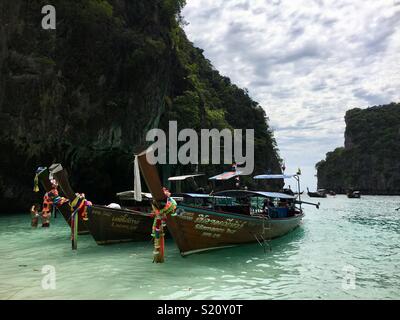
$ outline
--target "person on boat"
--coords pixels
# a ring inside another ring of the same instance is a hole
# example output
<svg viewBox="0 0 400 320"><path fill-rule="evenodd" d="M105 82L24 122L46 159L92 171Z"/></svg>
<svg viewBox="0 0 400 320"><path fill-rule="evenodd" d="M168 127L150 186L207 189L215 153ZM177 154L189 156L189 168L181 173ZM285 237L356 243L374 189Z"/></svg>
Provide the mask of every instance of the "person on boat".
<svg viewBox="0 0 400 320"><path fill-rule="evenodd" d="M234 184L235 188L239 189L240 187L240 177L238 176L236 176L234 180ZM236 172L237 170L237 163L235 162L233 162L230 169L232 172Z"/></svg>
<svg viewBox="0 0 400 320"><path fill-rule="evenodd" d="M271 200L273 199L268 198L268 206L273 208L274 206L275 208L275 205L273 201Z"/></svg>
<svg viewBox="0 0 400 320"><path fill-rule="evenodd" d="M171 197L171 193L168 188L164 187L162 188L165 198L167 199Z"/></svg>
<svg viewBox="0 0 400 320"><path fill-rule="evenodd" d="M36 203L31 207L30 211L31 217L31 225L34 229L35 228L39 225L38 224L40 214L39 213L40 209L40 205L37 203Z"/></svg>
<svg viewBox="0 0 400 320"><path fill-rule="evenodd" d="M266 198L264 201L263 206L263 210L266 214L269 210L269 208L274 208L275 206L273 202L270 198Z"/></svg>
<svg viewBox="0 0 400 320"><path fill-rule="evenodd" d="M231 170L232 172L236 172L237 170L237 163L235 162L233 162L231 166Z"/></svg>
<svg viewBox="0 0 400 320"><path fill-rule="evenodd" d="M286 199L281 199L279 203L279 207L286 208L288 207L288 203L287 203Z"/></svg>
<svg viewBox="0 0 400 320"><path fill-rule="evenodd" d="M271 218L275 218L276 216L276 211L274 208L276 207L272 199L268 198L264 200L263 209L264 214L268 215Z"/></svg>
<svg viewBox="0 0 400 320"><path fill-rule="evenodd" d="M268 201L269 203L268 199L265 199L263 203L263 209L262 209L264 213L267 213L268 211Z"/></svg>

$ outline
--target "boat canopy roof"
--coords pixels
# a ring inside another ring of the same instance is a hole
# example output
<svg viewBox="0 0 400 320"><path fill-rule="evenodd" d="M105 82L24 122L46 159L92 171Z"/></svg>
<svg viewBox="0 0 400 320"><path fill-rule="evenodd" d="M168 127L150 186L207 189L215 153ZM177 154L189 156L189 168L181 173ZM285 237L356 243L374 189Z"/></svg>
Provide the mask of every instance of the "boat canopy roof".
<svg viewBox="0 0 400 320"><path fill-rule="evenodd" d="M238 197L249 197L253 196L255 197L257 196L269 198L290 199L294 199L297 197L286 194L275 192L256 191L240 190L229 190L225 191L222 191L214 193L215 196L219 196Z"/></svg>
<svg viewBox="0 0 400 320"><path fill-rule="evenodd" d="M260 175L254 176L254 179L289 179L294 177L296 175L292 174L290 175L280 174L264 174Z"/></svg>
<svg viewBox="0 0 400 320"><path fill-rule="evenodd" d="M188 193L187 193L178 193L173 195L173 199L175 197L181 197L198 198L222 198L226 199L231 197L227 196L218 196L207 194Z"/></svg>
<svg viewBox="0 0 400 320"><path fill-rule="evenodd" d="M223 173L209 178L209 180L228 180L234 177L238 176L242 174L242 171L232 171L228 172L225 172Z"/></svg>
<svg viewBox="0 0 400 320"><path fill-rule="evenodd" d="M181 181L191 178L199 176L204 176L204 174L193 174L189 175L186 175L170 177L167 179L170 181Z"/></svg>
<svg viewBox="0 0 400 320"><path fill-rule="evenodd" d="M118 193L116 195L118 198L128 200L134 199L135 191L133 190L128 190L130 191L126 191ZM152 197L151 193L147 193L143 192L141 194L143 198L150 199L152 199Z"/></svg>

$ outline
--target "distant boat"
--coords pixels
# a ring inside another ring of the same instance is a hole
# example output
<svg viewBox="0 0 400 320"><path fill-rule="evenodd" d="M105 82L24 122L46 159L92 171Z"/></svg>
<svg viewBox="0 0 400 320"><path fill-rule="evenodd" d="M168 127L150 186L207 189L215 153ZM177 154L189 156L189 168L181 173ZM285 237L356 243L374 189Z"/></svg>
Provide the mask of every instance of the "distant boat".
<svg viewBox="0 0 400 320"><path fill-rule="evenodd" d="M350 191L347 193L347 197L350 198L361 198L361 194L360 191Z"/></svg>
<svg viewBox="0 0 400 320"><path fill-rule="evenodd" d="M332 196L336 196L336 192L335 192L331 190L330 192L329 190L329 195Z"/></svg>
<svg viewBox="0 0 400 320"><path fill-rule="evenodd" d="M315 192L311 192L310 193L309 188L307 188L307 193L309 197L325 198L327 197L326 190L324 189L319 189Z"/></svg>

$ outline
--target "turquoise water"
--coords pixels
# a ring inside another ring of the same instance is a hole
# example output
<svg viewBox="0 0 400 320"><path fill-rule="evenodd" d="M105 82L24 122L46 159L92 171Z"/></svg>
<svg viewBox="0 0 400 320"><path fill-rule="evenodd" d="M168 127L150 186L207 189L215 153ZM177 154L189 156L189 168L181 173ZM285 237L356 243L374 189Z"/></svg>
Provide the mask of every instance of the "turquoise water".
<svg viewBox="0 0 400 320"><path fill-rule="evenodd" d="M400 211L394 211L400 204L400 197L365 196L361 199L348 199L343 195L320 200L321 210L306 206L306 216L301 227L284 237L270 242L271 249L266 252L257 244L215 251L182 258L172 240L166 245L166 262L162 264L152 264L152 243L130 243L108 246L98 246L90 236L79 236L78 252L71 251L68 228L61 216L53 220L50 229L30 229L30 215L0 215L0 299L365 299L400 299ZM42 289L42 269L44 265L54 265L56 289ZM306 201L316 201L305 197Z"/></svg>

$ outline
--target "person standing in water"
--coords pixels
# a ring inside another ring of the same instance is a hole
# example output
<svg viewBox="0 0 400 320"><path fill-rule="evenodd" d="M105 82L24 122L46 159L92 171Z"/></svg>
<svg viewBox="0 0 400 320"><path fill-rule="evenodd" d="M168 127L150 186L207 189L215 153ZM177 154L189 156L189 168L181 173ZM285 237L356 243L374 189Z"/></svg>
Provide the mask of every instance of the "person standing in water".
<svg viewBox="0 0 400 320"><path fill-rule="evenodd" d="M44 195L42 213L42 227L48 227L50 226L50 222L51 214L53 207L53 199L58 196L58 189L57 191L58 186L57 182L54 180L51 181L52 185L52 189Z"/></svg>
<svg viewBox="0 0 400 320"><path fill-rule="evenodd" d="M31 217L31 227L36 228L37 228L39 220L39 216L40 216L39 212L40 208L40 205L36 203L32 206L30 211Z"/></svg>

